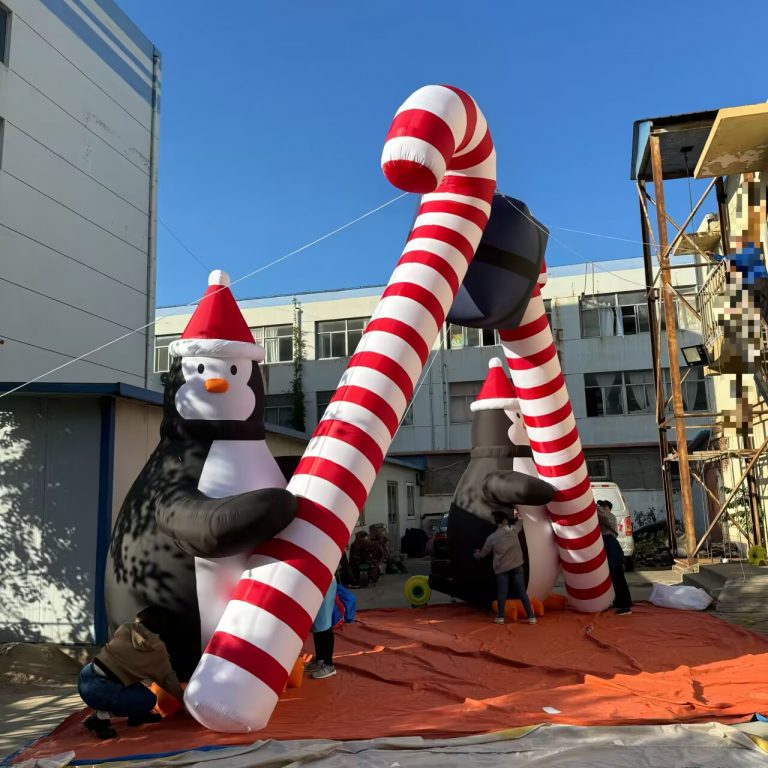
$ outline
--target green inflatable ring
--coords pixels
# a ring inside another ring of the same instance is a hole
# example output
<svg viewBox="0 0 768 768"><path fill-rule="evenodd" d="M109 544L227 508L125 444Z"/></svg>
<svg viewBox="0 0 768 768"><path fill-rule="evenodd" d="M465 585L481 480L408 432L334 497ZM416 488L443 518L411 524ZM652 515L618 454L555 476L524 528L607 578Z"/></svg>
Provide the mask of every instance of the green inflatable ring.
<svg viewBox="0 0 768 768"><path fill-rule="evenodd" d="M420 607L425 605L429 602L431 595L431 589L428 581L428 577L424 575L416 575L409 578L404 585L404 593L406 598L411 605L415 607Z"/></svg>
<svg viewBox="0 0 768 768"><path fill-rule="evenodd" d="M748 561L750 564L758 566L765 565L767 561L766 550L764 547L757 545L753 545L748 552Z"/></svg>

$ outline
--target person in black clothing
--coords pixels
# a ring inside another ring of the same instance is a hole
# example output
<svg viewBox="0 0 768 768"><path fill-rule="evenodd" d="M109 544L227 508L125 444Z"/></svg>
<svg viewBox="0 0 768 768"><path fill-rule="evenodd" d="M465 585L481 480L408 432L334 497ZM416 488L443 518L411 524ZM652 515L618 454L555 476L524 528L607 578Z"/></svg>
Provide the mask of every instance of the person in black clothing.
<svg viewBox="0 0 768 768"><path fill-rule="evenodd" d="M624 572L624 554L617 539L616 519L612 512L612 505L609 500L597 501L597 512L607 556L609 568L615 594L614 607L617 615L630 615L632 606L631 596Z"/></svg>

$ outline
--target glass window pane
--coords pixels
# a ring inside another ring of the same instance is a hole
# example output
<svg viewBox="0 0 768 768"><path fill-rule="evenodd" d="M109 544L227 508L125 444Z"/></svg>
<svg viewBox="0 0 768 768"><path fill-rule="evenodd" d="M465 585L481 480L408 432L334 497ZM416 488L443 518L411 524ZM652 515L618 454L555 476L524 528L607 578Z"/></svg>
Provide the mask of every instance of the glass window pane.
<svg viewBox="0 0 768 768"><path fill-rule="evenodd" d="M283 336L279 338L278 353L278 360L281 362L291 361L293 357L293 340L291 336Z"/></svg>
<svg viewBox="0 0 768 768"><path fill-rule="evenodd" d="M331 358L331 336L327 334L322 335L318 335L317 342L317 355L318 359Z"/></svg>
<svg viewBox="0 0 768 768"><path fill-rule="evenodd" d="M625 306L630 306L645 303L645 296L643 292L637 291L639 292L627 292L618 294L618 300L620 305Z"/></svg>
<svg viewBox="0 0 768 768"><path fill-rule="evenodd" d="M621 306L624 335L636 335L638 332L634 306Z"/></svg>
<svg viewBox="0 0 768 768"><path fill-rule="evenodd" d="M350 330L363 330L367 322L366 318L362 318L358 319L351 319L347 321L347 328Z"/></svg>
<svg viewBox="0 0 768 768"><path fill-rule="evenodd" d="M602 389L595 387L585 388L585 395L587 415L591 417L602 416L604 412L602 397Z"/></svg>
<svg viewBox="0 0 768 768"><path fill-rule="evenodd" d="M600 326L598 310L594 309L589 310L582 310L581 314L582 326L582 337L585 338L600 337Z"/></svg>
<svg viewBox="0 0 768 768"><path fill-rule="evenodd" d="M464 347L464 329L460 326L451 324L449 330L449 347L452 349L459 349Z"/></svg>
<svg viewBox="0 0 768 768"><path fill-rule="evenodd" d="M318 333L328 333L332 332L345 331L346 329L344 319L339 321L322 321L317 323L317 327Z"/></svg>
<svg viewBox="0 0 768 768"><path fill-rule="evenodd" d="M330 335L330 357L344 357L346 354L345 333L335 333Z"/></svg>
<svg viewBox="0 0 768 768"><path fill-rule="evenodd" d="M355 331L351 331L348 335L348 348L347 355L351 356L354 352L362 337L362 331L357 330Z"/></svg>
<svg viewBox="0 0 768 768"><path fill-rule="evenodd" d="M7 13L4 9L0 8L0 61L5 62L6 37L7 31Z"/></svg>
<svg viewBox="0 0 768 768"><path fill-rule="evenodd" d="M475 347L480 346L480 334L479 329L473 328L465 328L465 345L468 347Z"/></svg>
<svg viewBox="0 0 768 768"><path fill-rule="evenodd" d="M622 415L624 412L623 391L623 387L607 387L604 389L605 407L605 415Z"/></svg>
<svg viewBox="0 0 768 768"><path fill-rule="evenodd" d="M638 333L642 333L649 332L649 320L647 304L638 304L636 308L638 328Z"/></svg>
<svg viewBox="0 0 768 768"><path fill-rule="evenodd" d="M496 333L494 329L481 329L482 343L483 346L492 346L496 344Z"/></svg>

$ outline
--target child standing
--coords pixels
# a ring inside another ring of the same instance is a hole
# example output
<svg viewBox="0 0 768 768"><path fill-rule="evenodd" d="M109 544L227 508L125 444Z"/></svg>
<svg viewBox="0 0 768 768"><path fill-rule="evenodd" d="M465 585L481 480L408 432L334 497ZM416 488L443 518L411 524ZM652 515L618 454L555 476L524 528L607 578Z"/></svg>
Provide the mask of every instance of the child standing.
<svg viewBox="0 0 768 768"><path fill-rule="evenodd" d="M305 667L305 671L309 672L312 679L323 679L337 674L333 661L334 645L333 622L333 611L337 590L337 583L335 577L331 582L311 629L315 648L315 657Z"/></svg>
<svg viewBox="0 0 768 768"><path fill-rule="evenodd" d="M506 513L495 509L493 516L498 528L487 538L482 549L474 551L474 557L479 560L493 551L493 568L496 575L498 608L497 617L493 620L498 624L505 624L505 605L511 589L513 598L520 599L528 617L528 624L537 624L526 590L523 567L524 559L519 539L519 534L522 527L522 521L517 515L512 526Z"/></svg>
<svg viewBox="0 0 768 768"><path fill-rule="evenodd" d="M149 679L183 702L183 690L171 665L168 652L160 636L162 617L151 609L145 609L138 614L133 622L119 626L112 638L88 665L81 670L78 683L78 691L85 704L97 711L84 721L84 726L102 739L114 738L117 734L111 724L111 716L126 717L130 726L159 722L163 716L152 712L157 698L141 681Z"/></svg>

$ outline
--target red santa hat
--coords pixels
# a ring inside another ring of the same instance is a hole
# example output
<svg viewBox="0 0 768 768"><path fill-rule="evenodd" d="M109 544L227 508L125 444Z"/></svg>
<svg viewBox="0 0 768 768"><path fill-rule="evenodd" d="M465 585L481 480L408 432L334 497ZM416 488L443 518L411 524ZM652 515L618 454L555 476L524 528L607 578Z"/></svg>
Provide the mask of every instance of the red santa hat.
<svg viewBox="0 0 768 768"><path fill-rule="evenodd" d="M227 273L220 270L215 270L209 275L208 288L189 321L180 339L173 341L169 347L169 354L174 357L207 357L249 359L262 362L265 356L264 348L254 342L253 336L237 304L229 287L230 279Z"/></svg>
<svg viewBox="0 0 768 768"><path fill-rule="evenodd" d="M516 394L513 386L502 365L502 361L498 358L492 358L489 362L489 371L481 389L476 399L469 407L472 412L484 410L502 410L512 408L516 402Z"/></svg>

